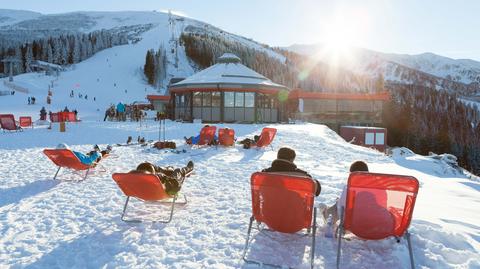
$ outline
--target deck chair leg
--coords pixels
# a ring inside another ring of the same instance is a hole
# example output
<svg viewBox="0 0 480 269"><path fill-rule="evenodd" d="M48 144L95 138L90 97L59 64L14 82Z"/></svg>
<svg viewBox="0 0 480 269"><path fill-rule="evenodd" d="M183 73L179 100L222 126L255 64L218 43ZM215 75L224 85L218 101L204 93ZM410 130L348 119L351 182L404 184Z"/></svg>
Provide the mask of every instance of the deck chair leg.
<svg viewBox="0 0 480 269"><path fill-rule="evenodd" d="M251 230L254 219L254 218L255 217L251 216L248 229L247 236L243 253L242 258L244 261L248 263L250 261L245 258L247 252L250 239Z"/></svg>
<svg viewBox="0 0 480 269"><path fill-rule="evenodd" d="M314 267L315 246L316 233L317 223L316 225L317 209L315 206L314 208L313 224L312 231L312 244L310 257L311 259L311 269L315 268Z"/></svg>
<svg viewBox="0 0 480 269"><path fill-rule="evenodd" d="M61 168L59 165L58 169L55 174L53 178L53 180L55 180Z"/></svg>
<svg viewBox="0 0 480 269"><path fill-rule="evenodd" d="M126 202L125 202L121 218L123 220L121 221L126 221L124 218L124 217L127 207L130 197L131 196L127 196Z"/></svg>
<svg viewBox="0 0 480 269"><path fill-rule="evenodd" d="M90 169L89 167L86 171L85 175L81 181L84 181L87 177Z"/></svg>
<svg viewBox="0 0 480 269"><path fill-rule="evenodd" d="M337 258L336 265L337 269L339 269L341 252L341 242L343 233L344 225L344 208L342 205L341 210L340 223L338 231L338 243L337 254Z"/></svg>
<svg viewBox="0 0 480 269"><path fill-rule="evenodd" d="M410 234L407 229L405 236L407 241L409 253L410 259L411 269L415 269L413 254L412 244L411 243Z"/></svg>
<svg viewBox="0 0 480 269"><path fill-rule="evenodd" d="M160 221L158 222L164 223L168 223L172 220L174 208L177 197L176 195L173 199L171 207L170 214L168 220L164 221Z"/></svg>

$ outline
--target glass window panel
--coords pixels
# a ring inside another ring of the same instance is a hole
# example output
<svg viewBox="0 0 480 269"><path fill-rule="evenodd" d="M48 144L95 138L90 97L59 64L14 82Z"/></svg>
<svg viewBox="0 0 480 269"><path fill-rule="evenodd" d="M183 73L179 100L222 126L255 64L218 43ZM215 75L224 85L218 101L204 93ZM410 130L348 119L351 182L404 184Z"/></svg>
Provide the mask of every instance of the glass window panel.
<svg viewBox="0 0 480 269"><path fill-rule="evenodd" d="M224 92L224 106L227 107L234 107L234 94L236 93L232 92Z"/></svg>
<svg viewBox="0 0 480 269"><path fill-rule="evenodd" d="M210 107L211 105L211 96L212 98L211 92L203 92L203 106L206 107Z"/></svg>
<svg viewBox="0 0 480 269"><path fill-rule="evenodd" d="M193 106L195 106L200 107L202 104L202 93L200 92L194 92L193 95Z"/></svg>
<svg viewBox="0 0 480 269"><path fill-rule="evenodd" d="M220 107L221 99L221 93L219 92L212 92L212 107Z"/></svg>
<svg viewBox="0 0 480 269"><path fill-rule="evenodd" d="M235 92L235 107L244 107L244 93L242 92Z"/></svg>
<svg viewBox="0 0 480 269"><path fill-rule="evenodd" d="M246 92L245 95L245 107L250 107L250 108L254 107L255 101L255 93L251 92Z"/></svg>
<svg viewBox="0 0 480 269"><path fill-rule="evenodd" d="M365 145L374 145L374 140L375 134L373 133L365 133Z"/></svg>
<svg viewBox="0 0 480 269"><path fill-rule="evenodd" d="M385 141L384 143L384 133L376 133L375 144L378 145L384 145Z"/></svg>

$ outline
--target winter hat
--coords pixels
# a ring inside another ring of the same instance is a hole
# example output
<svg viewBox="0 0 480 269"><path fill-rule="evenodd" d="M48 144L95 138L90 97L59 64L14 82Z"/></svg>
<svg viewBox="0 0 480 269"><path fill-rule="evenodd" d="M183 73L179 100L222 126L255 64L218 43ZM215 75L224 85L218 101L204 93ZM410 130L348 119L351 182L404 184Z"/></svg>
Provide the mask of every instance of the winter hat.
<svg viewBox="0 0 480 269"><path fill-rule="evenodd" d="M151 163L145 162L140 164L139 164L136 169L136 171L141 172L155 174L155 168Z"/></svg>
<svg viewBox="0 0 480 269"><path fill-rule="evenodd" d="M69 149L68 145L65 144L65 143L61 143L57 145L56 149Z"/></svg>
<svg viewBox="0 0 480 269"><path fill-rule="evenodd" d="M296 154L294 150L290 148L286 147L283 147L279 149L277 155L277 159L281 159L290 161L294 161Z"/></svg>
<svg viewBox="0 0 480 269"><path fill-rule="evenodd" d="M367 172L369 171L368 167L366 163L362 161L355 161L355 162L351 164L350 168L350 172L363 171Z"/></svg>

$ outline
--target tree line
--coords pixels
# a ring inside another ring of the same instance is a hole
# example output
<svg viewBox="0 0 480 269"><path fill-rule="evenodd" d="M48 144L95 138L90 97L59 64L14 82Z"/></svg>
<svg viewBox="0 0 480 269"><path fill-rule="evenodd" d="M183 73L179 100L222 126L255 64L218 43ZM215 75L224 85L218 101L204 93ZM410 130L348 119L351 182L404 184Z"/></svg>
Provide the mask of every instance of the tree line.
<svg viewBox="0 0 480 269"><path fill-rule="evenodd" d="M460 101L459 96L456 94L416 85L408 85L396 83L387 83L387 87L390 91L392 97L391 101L386 103L383 111L384 115L384 123L389 132L388 141L389 146L405 146L420 154L426 155L430 152L440 153L450 153L456 156L461 166L476 174L480 174L480 114L477 105L470 105Z"/></svg>
<svg viewBox="0 0 480 269"><path fill-rule="evenodd" d="M146 77L149 84L155 87L160 88L165 85L165 80L167 76L167 57L165 47L161 46L157 51L151 49L147 51L146 56L144 67L144 74Z"/></svg>
<svg viewBox="0 0 480 269"><path fill-rule="evenodd" d="M266 52L257 50L240 42L215 35L192 33L183 33L180 37L180 43L185 49L186 55L197 65L198 69L203 69L211 65L216 63L217 58L227 51L236 55L241 59L243 64L275 82L291 88L300 88L318 91L334 90L338 92L349 92L353 91L362 92L374 92L381 89L376 87L378 84L376 80L369 77L358 75L346 70L338 68L334 70L329 66L320 62L314 63L307 57L295 53L280 49L274 49L277 53L285 58L284 62Z"/></svg>
<svg viewBox="0 0 480 269"><path fill-rule="evenodd" d="M39 60L55 64L64 65L75 64L90 57L97 52L107 48L119 45L128 44L128 38L126 34L116 32L112 32L108 30L102 30L89 33L65 34L54 37L44 38L23 43L8 47L0 46L0 60L7 57L11 57L20 60L20 64L14 64L13 75L30 72L29 64L36 60ZM7 71L8 66L0 64L0 73Z"/></svg>

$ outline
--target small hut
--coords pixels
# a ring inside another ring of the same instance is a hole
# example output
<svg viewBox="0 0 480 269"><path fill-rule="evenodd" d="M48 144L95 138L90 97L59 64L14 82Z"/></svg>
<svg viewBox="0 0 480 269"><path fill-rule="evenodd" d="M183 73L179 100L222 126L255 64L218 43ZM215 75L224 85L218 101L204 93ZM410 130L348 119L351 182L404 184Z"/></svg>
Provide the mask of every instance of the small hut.
<svg viewBox="0 0 480 269"><path fill-rule="evenodd" d="M289 91L287 87L277 84L242 64L240 58L233 54L227 53L218 58L217 63L179 82L170 85L168 89L171 96L172 111L174 119L188 121L200 119L204 122L278 122L281 117L280 106L278 98L279 91Z"/></svg>

